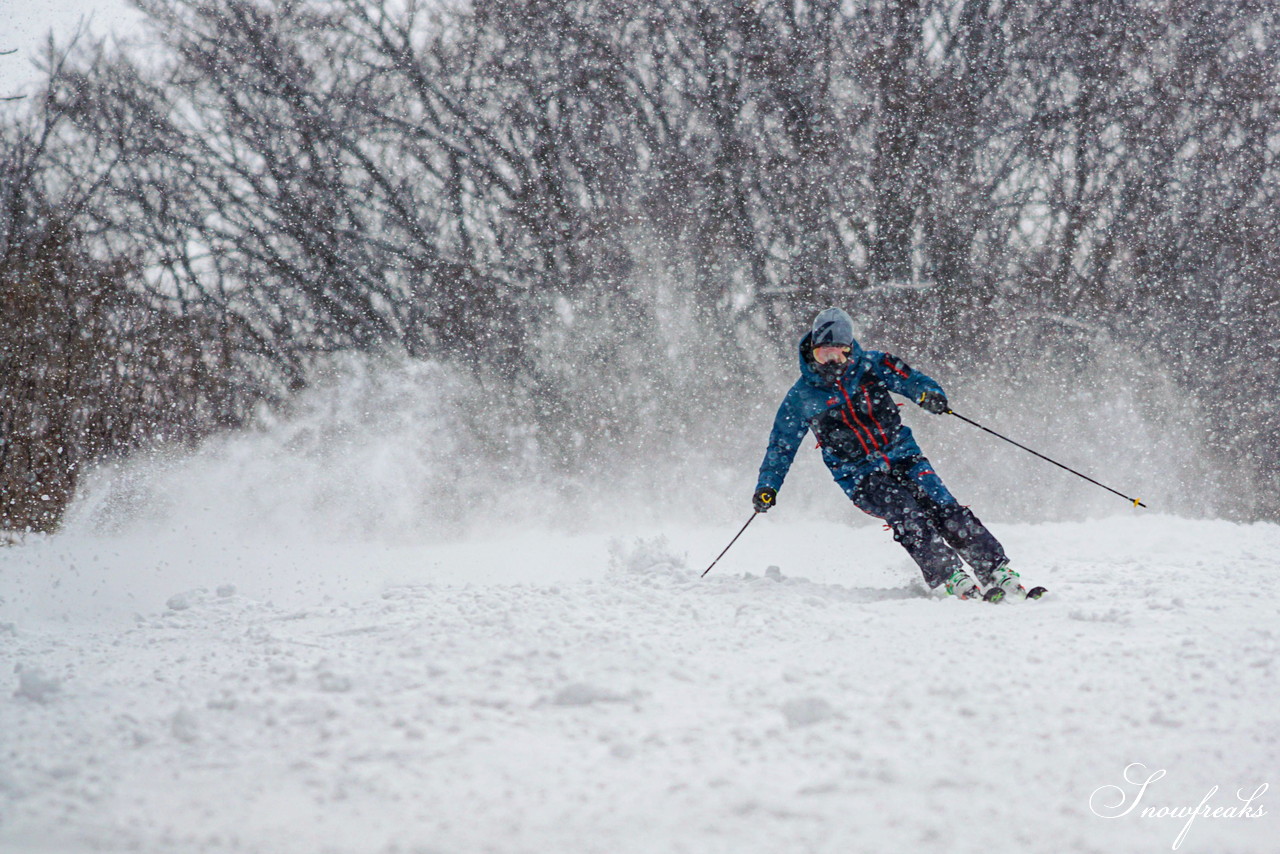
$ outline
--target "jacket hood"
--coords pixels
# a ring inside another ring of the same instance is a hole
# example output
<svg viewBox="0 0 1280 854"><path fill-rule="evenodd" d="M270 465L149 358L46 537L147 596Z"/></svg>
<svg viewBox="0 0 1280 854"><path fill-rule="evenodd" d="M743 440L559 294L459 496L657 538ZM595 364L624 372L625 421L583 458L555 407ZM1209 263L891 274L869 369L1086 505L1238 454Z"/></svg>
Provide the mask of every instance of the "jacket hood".
<svg viewBox="0 0 1280 854"><path fill-rule="evenodd" d="M800 339L798 350L801 378L810 385L822 388L827 388L832 386L817 373L816 364L812 356L812 331ZM856 364L862 357L864 352L860 345L855 339L852 344L852 348L849 358L849 364Z"/></svg>

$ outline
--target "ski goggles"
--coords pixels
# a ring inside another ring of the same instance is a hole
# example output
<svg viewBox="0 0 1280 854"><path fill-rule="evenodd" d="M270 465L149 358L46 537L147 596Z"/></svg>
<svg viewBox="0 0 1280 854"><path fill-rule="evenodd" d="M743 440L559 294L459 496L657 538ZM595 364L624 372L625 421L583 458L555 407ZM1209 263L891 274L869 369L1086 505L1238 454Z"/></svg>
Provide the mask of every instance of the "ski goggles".
<svg viewBox="0 0 1280 854"><path fill-rule="evenodd" d="M820 364L825 364L846 361L851 352L851 348L844 346L821 346L813 349L812 353L816 362Z"/></svg>

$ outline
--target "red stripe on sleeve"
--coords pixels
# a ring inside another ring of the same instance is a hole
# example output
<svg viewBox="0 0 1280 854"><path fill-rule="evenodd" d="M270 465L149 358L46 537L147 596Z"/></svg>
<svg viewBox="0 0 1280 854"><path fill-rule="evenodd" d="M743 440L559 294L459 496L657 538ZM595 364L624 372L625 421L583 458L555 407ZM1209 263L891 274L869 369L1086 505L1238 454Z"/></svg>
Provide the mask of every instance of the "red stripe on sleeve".
<svg viewBox="0 0 1280 854"><path fill-rule="evenodd" d="M905 372L892 363L887 355L883 361L884 365L892 370L903 378L909 378L909 374Z"/></svg>

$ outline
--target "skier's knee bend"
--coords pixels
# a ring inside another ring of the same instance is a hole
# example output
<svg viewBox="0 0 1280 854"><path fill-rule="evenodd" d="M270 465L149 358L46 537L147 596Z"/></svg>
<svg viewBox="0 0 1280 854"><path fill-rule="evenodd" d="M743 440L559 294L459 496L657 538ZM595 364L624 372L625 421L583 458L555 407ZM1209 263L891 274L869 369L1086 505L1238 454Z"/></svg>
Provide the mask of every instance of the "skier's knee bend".
<svg viewBox="0 0 1280 854"><path fill-rule="evenodd" d="M893 539L897 542L909 548L918 538L908 527L904 520L899 519L889 522L893 535Z"/></svg>
<svg viewBox="0 0 1280 854"><path fill-rule="evenodd" d="M967 507L957 504L952 505L942 505L938 507L936 513L941 528L949 534L967 541L985 530L985 527L972 511Z"/></svg>
<svg viewBox="0 0 1280 854"><path fill-rule="evenodd" d="M889 521L895 540L909 549L922 544L929 538L930 528L928 521L922 513L914 512L901 515Z"/></svg>

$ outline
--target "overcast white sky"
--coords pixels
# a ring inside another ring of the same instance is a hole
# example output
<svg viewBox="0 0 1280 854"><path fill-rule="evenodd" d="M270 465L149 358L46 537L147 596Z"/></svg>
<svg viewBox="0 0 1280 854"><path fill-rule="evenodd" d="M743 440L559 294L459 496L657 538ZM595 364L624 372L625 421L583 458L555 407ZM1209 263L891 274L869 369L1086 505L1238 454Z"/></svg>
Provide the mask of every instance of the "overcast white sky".
<svg viewBox="0 0 1280 854"><path fill-rule="evenodd" d="M39 77L32 64L33 58L42 51L48 33L52 30L57 41L66 41L82 17L88 22L92 32L99 35L117 34L124 37L137 30L141 16L124 0L0 0L0 50L16 49L18 54L0 56L0 96L20 94Z"/></svg>

